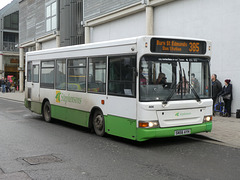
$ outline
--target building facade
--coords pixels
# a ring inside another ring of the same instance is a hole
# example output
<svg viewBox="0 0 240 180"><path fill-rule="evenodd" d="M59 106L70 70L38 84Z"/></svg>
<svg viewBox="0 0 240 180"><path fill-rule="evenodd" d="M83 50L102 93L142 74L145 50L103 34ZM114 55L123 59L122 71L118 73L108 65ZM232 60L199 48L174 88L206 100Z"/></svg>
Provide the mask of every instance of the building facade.
<svg viewBox="0 0 240 180"><path fill-rule="evenodd" d="M83 19L83 1L81 0L29 0L19 0L19 27L20 31L19 38L20 49L19 47L20 59L20 69L24 69L24 52L29 51L39 50L71 45L80 44L84 43L84 29L81 23ZM22 70L22 75L20 71L20 91L24 90L23 89L23 83L24 79Z"/></svg>
<svg viewBox="0 0 240 180"><path fill-rule="evenodd" d="M238 50L240 46L238 42L240 38L240 23L239 19L240 15L240 1L238 0L227 1L211 0L153 0L123 0L119 1L103 0L104 1L84 0L84 14L85 36L86 42L95 42L144 35L151 35L174 36L199 38L211 40L213 46L211 64L211 73L216 73L223 86L226 78L232 79L233 90L232 112L236 113L236 109L240 109L240 98L238 90L240 87L239 81L240 73L240 61L238 60L240 51Z"/></svg>
<svg viewBox="0 0 240 180"><path fill-rule="evenodd" d="M0 11L0 78L4 77L9 79L16 86L17 86L18 78L19 72L18 74L19 56L18 50L19 38L19 15L18 0L14 0L9 4L2 9Z"/></svg>

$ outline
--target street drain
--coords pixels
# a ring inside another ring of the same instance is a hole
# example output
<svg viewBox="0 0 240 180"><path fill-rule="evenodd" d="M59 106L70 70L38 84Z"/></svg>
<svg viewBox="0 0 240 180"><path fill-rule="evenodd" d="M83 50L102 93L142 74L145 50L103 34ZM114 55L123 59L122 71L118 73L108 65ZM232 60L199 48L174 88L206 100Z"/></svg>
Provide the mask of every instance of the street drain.
<svg viewBox="0 0 240 180"><path fill-rule="evenodd" d="M59 162L63 161L61 159L52 155L42 155L40 156L26 157L22 159L31 165L36 165L48 163Z"/></svg>

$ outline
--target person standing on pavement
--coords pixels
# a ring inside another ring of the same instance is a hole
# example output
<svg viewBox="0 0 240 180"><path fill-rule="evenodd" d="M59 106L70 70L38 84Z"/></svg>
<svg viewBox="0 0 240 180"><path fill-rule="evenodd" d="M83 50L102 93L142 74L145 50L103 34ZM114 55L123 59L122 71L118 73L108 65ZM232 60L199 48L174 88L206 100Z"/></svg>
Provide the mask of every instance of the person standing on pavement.
<svg viewBox="0 0 240 180"><path fill-rule="evenodd" d="M9 80L7 80L6 83L6 92L11 92L10 89L11 84Z"/></svg>
<svg viewBox="0 0 240 180"><path fill-rule="evenodd" d="M2 93L5 93L5 87L6 83L4 77L2 77L1 84L2 89Z"/></svg>
<svg viewBox="0 0 240 180"><path fill-rule="evenodd" d="M212 74L211 78L212 80L212 91L213 107L213 115L215 115L214 108L216 101L218 97L218 95L222 90L222 86L221 82L217 79L217 75L216 74Z"/></svg>
<svg viewBox="0 0 240 180"><path fill-rule="evenodd" d="M226 114L223 115L226 117L231 117L231 103L233 98L232 97L232 84L230 83L231 81L230 79L226 79L225 82L225 86L224 84L222 91L217 95L220 96L220 94L223 98L225 105L226 110Z"/></svg>

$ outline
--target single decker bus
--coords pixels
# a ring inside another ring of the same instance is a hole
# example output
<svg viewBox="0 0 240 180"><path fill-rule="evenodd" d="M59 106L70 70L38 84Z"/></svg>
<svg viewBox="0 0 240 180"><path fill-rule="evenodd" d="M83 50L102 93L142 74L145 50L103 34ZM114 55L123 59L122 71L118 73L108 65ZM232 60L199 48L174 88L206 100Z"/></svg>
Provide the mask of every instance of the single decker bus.
<svg viewBox="0 0 240 180"><path fill-rule="evenodd" d="M211 131L212 127L212 106L210 73L211 45L211 41L199 39L176 37L146 36L137 37L56 48L31 52L26 53L26 62L25 73L26 77L25 88L25 106L33 112L43 115L44 121L51 122L53 118L86 127L94 130L97 135L101 136L108 134L138 141L144 141L153 138L179 136Z"/></svg>

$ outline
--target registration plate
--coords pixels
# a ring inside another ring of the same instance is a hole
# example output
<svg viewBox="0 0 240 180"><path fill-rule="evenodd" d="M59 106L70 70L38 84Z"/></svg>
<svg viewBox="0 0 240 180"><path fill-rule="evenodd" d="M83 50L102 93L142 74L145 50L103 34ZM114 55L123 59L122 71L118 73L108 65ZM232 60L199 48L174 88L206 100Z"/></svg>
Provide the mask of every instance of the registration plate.
<svg viewBox="0 0 240 180"><path fill-rule="evenodd" d="M175 132L175 136L184 135L191 134L191 129L187 129L185 130L176 130Z"/></svg>

